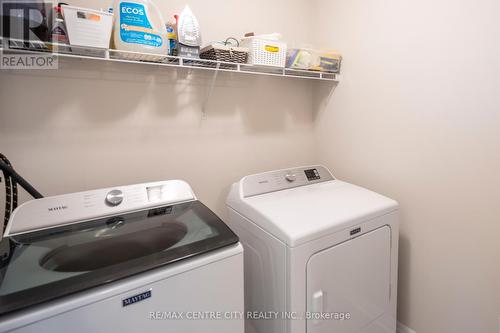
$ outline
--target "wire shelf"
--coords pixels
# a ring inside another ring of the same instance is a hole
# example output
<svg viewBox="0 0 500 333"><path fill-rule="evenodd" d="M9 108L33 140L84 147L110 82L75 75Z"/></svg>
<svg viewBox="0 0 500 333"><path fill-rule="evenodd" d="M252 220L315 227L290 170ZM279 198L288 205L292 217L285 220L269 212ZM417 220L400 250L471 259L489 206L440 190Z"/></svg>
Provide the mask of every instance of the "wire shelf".
<svg viewBox="0 0 500 333"><path fill-rule="evenodd" d="M333 73L292 69L266 66L257 66L249 64L244 64L224 62L205 59L194 59L155 54L124 51L118 50L76 46L53 43L7 39L0 38L0 48L3 52L50 53L62 58L71 58L100 60L114 62L145 64L160 66L183 68L189 68L250 74L274 76L315 80L339 82L339 74Z"/></svg>

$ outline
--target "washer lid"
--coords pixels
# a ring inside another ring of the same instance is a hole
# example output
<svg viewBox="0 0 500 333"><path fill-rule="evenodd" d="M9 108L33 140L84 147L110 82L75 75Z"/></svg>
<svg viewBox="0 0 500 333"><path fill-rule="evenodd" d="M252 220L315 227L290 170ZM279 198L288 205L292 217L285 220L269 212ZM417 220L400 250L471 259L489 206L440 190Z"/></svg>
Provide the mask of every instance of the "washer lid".
<svg viewBox="0 0 500 333"><path fill-rule="evenodd" d="M369 190L338 180L329 180L327 181L246 197L241 192L243 187L240 182L234 185L226 203L232 208L276 237L289 246L293 247L329 234L358 224L388 213L397 209L397 202Z"/></svg>
<svg viewBox="0 0 500 333"><path fill-rule="evenodd" d="M160 206L98 219L31 232L5 238L0 244L0 248L11 248L6 258L0 258L0 315L69 294L111 282L232 244L237 243L238 238L218 217L199 201L192 201L174 205Z"/></svg>

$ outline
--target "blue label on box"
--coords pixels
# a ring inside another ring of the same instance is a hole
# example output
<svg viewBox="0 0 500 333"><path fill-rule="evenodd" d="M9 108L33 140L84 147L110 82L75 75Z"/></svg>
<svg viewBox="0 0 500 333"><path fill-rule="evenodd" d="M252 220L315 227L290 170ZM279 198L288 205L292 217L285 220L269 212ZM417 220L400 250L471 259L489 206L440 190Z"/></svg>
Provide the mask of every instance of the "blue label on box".
<svg viewBox="0 0 500 333"><path fill-rule="evenodd" d="M144 6L136 3L122 2L120 5L120 37L123 42L129 43L146 45L156 47L161 47L163 43L162 37L156 34L149 21Z"/></svg>

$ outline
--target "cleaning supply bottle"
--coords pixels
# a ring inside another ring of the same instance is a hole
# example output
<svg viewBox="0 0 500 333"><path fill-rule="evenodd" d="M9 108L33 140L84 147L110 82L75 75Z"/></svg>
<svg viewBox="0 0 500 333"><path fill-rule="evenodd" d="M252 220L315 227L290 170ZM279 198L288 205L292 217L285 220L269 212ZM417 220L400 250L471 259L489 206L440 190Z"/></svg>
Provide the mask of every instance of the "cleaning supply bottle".
<svg viewBox="0 0 500 333"><path fill-rule="evenodd" d="M72 50L66 45L69 45L68 35L61 8L62 5L68 5L65 3L58 3L54 10L56 16L55 21L53 25L52 32L52 41L55 45L53 49L58 52L69 52Z"/></svg>
<svg viewBox="0 0 500 333"><path fill-rule="evenodd" d="M169 21L166 26L167 32L167 39L169 43L169 55L172 56L176 56L177 54L177 34L176 29L177 31L176 23Z"/></svg>
<svg viewBox="0 0 500 333"><path fill-rule="evenodd" d="M165 28L165 24L160 12L151 0L115 0L113 9L114 17L113 46L119 50L167 55L168 53L168 43L166 39L167 33Z"/></svg>

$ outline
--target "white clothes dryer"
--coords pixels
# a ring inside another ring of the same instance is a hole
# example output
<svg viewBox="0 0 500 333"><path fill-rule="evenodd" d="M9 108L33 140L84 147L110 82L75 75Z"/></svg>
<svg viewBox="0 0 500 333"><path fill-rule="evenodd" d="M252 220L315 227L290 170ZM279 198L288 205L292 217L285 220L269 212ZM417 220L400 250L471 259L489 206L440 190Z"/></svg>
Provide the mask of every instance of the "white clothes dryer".
<svg viewBox="0 0 500 333"><path fill-rule="evenodd" d="M237 233L244 247L245 275L245 306L249 317L246 321L247 332L270 333L395 333L396 327L398 240L398 205L395 201L361 187L335 179L324 166L311 166L274 171L247 176L233 185L227 200L229 226Z"/></svg>

